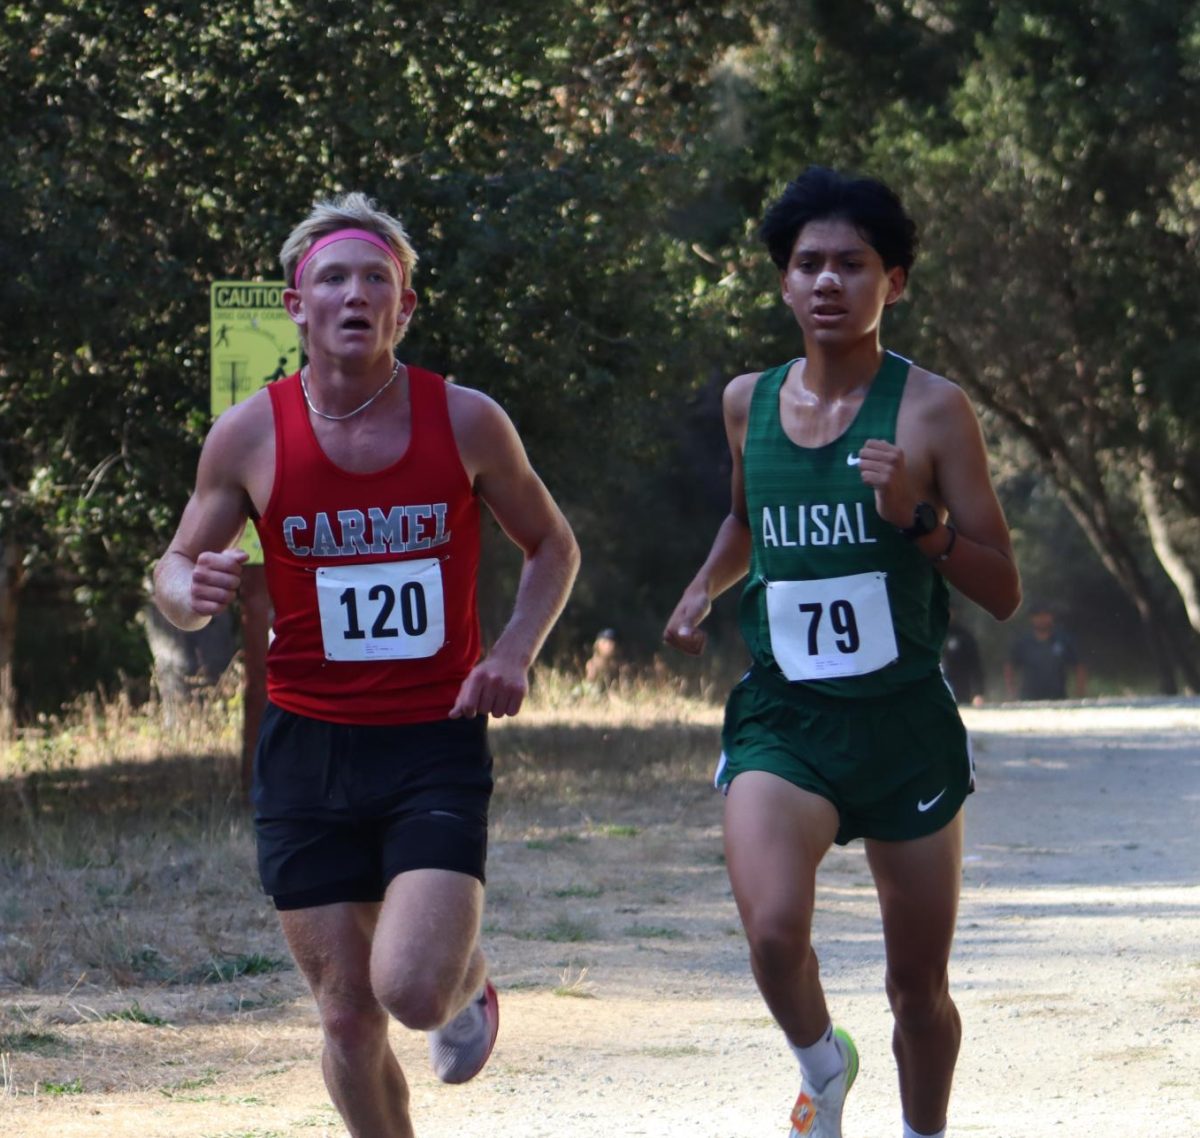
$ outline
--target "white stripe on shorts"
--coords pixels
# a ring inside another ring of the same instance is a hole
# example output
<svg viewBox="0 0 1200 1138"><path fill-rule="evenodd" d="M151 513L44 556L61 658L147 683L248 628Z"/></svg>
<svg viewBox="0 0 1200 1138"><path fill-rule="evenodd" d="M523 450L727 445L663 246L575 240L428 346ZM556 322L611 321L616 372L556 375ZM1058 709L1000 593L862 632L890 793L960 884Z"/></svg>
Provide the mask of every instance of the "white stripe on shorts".
<svg viewBox="0 0 1200 1138"><path fill-rule="evenodd" d="M714 789L722 789L720 780L724 770L728 762L728 758L723 749L720 754L713 780ZM725 788L726 793L728 788Z"/></svg>

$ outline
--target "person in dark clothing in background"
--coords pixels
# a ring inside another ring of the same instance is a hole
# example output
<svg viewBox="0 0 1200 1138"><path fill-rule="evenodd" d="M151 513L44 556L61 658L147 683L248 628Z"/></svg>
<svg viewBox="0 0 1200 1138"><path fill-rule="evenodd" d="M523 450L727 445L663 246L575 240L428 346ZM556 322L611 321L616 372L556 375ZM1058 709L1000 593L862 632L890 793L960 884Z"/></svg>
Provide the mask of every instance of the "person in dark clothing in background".
<svg viewBox="0 0 1200 1138"><path fill-rule="evenodd" d="M1055 614L1047 602L1037 602L1029 607L1029 629L1016 640L1012 647L1005 670L1006 688L1009 698L1034 701L1067 699L1070 695L1078 699L1086 698L1087 670L1080 660L1073 639L1056 626ZM1070 675L1074 676L1074 693L1068 693Z"/></svg>
<svg viewBox="0 0 1200 1138"><path fill-rule="evenodd" d="M973 633L959 621L956 613L952 609L942 652L942 670L958 704L980 706L984 700L985 683L982 659L978 643Z"/></svg>

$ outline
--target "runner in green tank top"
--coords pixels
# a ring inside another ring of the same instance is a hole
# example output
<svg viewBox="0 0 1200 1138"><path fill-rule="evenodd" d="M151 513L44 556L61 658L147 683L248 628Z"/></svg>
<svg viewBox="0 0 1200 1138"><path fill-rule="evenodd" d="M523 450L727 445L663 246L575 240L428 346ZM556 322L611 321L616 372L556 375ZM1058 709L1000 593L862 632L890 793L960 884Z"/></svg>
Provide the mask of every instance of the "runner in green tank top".
<svg viewBox="0 0 1200 1138"><path fill-rule="evenodd" d="M753 531L750 572L742 602L742 630L755 662L774 673L806 681L812 689L840 699L893 693L937 670L948 617L948 591L941 575L930 571L928 557L895 527L883 521L875 510L874 493L860 475L860 452L873 439L894 440L898 412L908 376L909 362L887 352L852 421L839 437L821 447L798 446L783 429L779 411L781 390L795 362L765 371L755 385L747 425L743 464L747 512ZM773 651L769 616L782 582L855 577L862 574L883 575L879 597L886 595L891 618L873 629L844 597L842 608L807 609L801 618L800 658L777 659ZM865 671L862 656L874 648L884 666ZM884 632L883 642L876 646L871 633Z"/></svg>
<svg viewBox="0 0 1200 1138"><path fill-rule="evenodd" d="M724 412L732 459L731 508L704 563L669 619L664 639L688 653L700 653L711 601L746 576L740 620L754 666L729 697L717 783L726 793L724 850L759 989L800 1062L801 1089L791 1115L792 1138L840 1138L844 1099L858 1071L858 1054L848 1035L831 1023L810 938L818 866L831 844L862 837L879 895L905 1138L943 1135L962 1027L947 982L962 860L962 805L973 784L966 735L938 664L947 621L947 582L1000 620L1012 615L1021 597L1005 518L992 487L979 422L960 387L881 349L881 316L904 292L916 248L916 229L896 195L881 183L811 167L770 207L760 231L780 275L781 293L804 335L805 356L766 371L739 376L725 388Z"/></svg>

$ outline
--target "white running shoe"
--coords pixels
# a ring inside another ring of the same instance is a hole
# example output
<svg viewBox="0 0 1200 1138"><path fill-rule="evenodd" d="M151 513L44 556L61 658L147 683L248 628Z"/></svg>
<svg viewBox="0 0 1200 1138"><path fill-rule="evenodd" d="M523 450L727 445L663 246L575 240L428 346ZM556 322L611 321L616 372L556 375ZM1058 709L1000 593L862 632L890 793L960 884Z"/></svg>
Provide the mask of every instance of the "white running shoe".
<svg viewBox="0 0 1200 1138"><path fill-rule="evenodd" d="M486 1064L494 1047L499 1025L498 996L490 980L485 983L483 993L443 1027L428 1033L431 1064L436 1075L441 1081L451 1084L465 1083L476 1076Z"/></svg>
<svg viewBox="0 0 1200 1138"><path fill-rule="evenodd" d="M835 1044L845 1063L843 1070L832 1078L820 1091L814 1091L805 1078L791 1115L792 1127L789 1138L842 1138L841 1122L845 1099L857 1076L859 1065L857 1050L849 1035L841 1027L834 1030Z"/></svg>

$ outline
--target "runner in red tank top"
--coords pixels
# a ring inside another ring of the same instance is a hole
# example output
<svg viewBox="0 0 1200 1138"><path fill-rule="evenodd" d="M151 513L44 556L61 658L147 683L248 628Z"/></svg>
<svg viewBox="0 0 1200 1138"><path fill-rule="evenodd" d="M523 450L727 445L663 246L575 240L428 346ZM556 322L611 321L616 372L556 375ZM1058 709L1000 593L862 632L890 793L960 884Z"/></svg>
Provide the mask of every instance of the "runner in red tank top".
<svg viewBox="0 0 1200 1138"><path fill-rule="evenodd" d="M255 757L253 793L260 876L279 913L283 931L317 1001L324 1034L322 1069L329 1091L351 1134L411 1136L406 1081L387 1042L388 1015L428 1033L434 1070L445 1082L466 1082L487 1062L498 1029L498 1007L479 942L491 777L486 717L517 714L527 693L529 668L569 595L580 557L569 525L532 468L510 419L490 398L398 361L394 352L417 306L411 283L417 257L401 225L359 193L319 203L283 244L284 304L299 330L309 361L302 371L231 407L214 425L201 452L194 493L155 574L155 603L181 629L198 629L236 597L245 555L232 547L249 517L259 529L275 618L268 667L269 698ZM525 556L511 620L482 659L475 603L481 500Z"/></svg>

